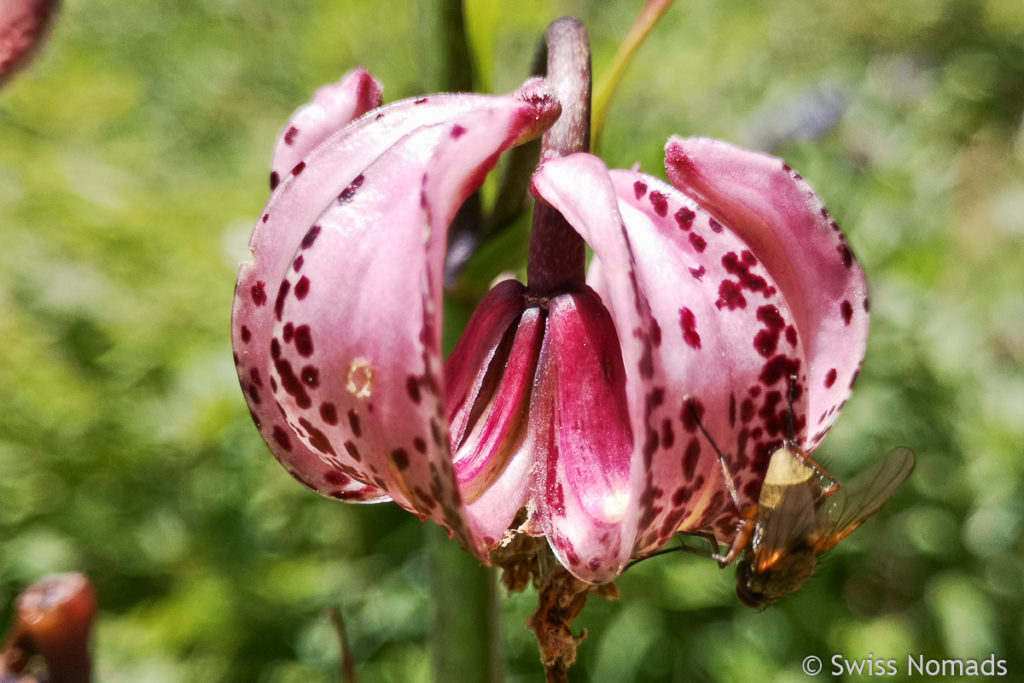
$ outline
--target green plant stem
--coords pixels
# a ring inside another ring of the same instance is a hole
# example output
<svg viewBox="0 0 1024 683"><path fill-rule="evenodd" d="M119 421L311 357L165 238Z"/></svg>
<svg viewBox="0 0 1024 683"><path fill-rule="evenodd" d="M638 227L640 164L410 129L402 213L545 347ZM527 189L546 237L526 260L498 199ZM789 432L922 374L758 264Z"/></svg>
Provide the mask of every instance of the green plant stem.
<svg viewBox="0 0 1024 683"><path fill-rule="evenodd" d="M485 683L500 683L503 678L498 597L494 570L486 568L447 536L441 528L431 524L424 526L426 531L433 610L432 659L433 681L469 681Z"/></svg>

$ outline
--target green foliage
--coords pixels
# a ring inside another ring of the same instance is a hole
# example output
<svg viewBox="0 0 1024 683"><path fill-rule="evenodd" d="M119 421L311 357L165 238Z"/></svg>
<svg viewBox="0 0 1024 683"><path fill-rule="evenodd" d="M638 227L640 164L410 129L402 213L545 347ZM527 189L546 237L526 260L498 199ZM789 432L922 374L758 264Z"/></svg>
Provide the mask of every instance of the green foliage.
<svg viewBox="0 0 1024 683"><path fill-rule="evenodd" d="M337 681L337 639L322 609L341 607L364 681L429 681L429 598L421 523L391 506L356 507L318 498L293 482L270 456L250 422L232 369L228 324L235 270L266 195L269 153L279 125L315 88L360 63L383 81L389 101L418 93L432 55L418 51L416 8L401 2L68 0L41 59L0 94L0 623L6 623L16 591L45 572L79 569L95 579L101 604L96 646L100 681ZM872 341L856 392L820 453L839 477L849 476L897 444L917 451L919 468L889 506L829 555L808 588L765 612L751 612L734 598L732 572L682 552L641 563L620 579L621 603L591 602L578 623L590 633L571 676L579 681L802 680L802 657L897 658L920 654L936 658L1005 658L1013 676L1024 670L1024 495L1024 8L1013 0L830 3L789 0L726 3L699 0L674 6L640 50L609 111L601 150L609 164L661 173L661 147L669 134L714 136L779 153L814 184L844 227L872 282ZM609 62L640 2L470 2L468 29L478 80L504 91L522 82L547 21L576 13L590 29L597 74ZM503 601L508 680L539 680L536 648L523 625L536 600L532 591ZM516 228L471 263L470 299L494 271L525 251L525 230ZM841 103L834 122L827 117L828 102Z"/></svg>

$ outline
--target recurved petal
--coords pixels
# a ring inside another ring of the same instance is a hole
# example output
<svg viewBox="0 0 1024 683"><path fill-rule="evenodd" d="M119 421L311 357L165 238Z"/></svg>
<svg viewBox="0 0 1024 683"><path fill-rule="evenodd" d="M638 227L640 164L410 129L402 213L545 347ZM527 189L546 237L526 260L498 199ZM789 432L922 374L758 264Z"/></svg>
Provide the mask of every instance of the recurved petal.
<svg viewBox="0 0 1024 683"><path fill-rule="evenodd" d="M653 351L664 380L645 408L647 436L642 447L649 479L640 498L647 502L638 551L658 547L678 529L696 530L714 521L722 537L730 538L734 530L736 507L725 485L715 448L725 454L742 507L758 500L759 486L771 453L785 439L789 415L789 374L797 375L797 387L805 382L802 346L788 305L771 274L752 249L731 229L676 189L649 175L616 169L610 175L636 264L636 285L648 303L657 329ZM604 263L597 260L591 278L599 292L617 286ZM794 424L800 434L807 408L798 395L793 406Z"/></svg>
<svg viewBox="0 0 1024 683"><path fill-rule="evenodd" d="M290 290L304 259L304 245L312 245L319 234L311 229L325 208L352 198L363 182L362 172L391 147L417 129L436 125L476 109L494 106L495 99L477 95L437 95L428 99L408 100L389 105L335 133L284 177L256 224L250 243L254 261L240 267L232 315L232 339L239 379L253 418L271 451L297 479L324 495L371 500L387 499L381 491L348 481L356 471L346 449L339 458L329 458L309 445L302 425L279 404L275 362L271 343L278 305L283 306ZM362 427L357 415L340 412L337 406L324 404L316 407L318 419L357 431ZM418 198L421 177L407 193ZM331 378L345 386L348 378ZM304 363L292 371L301 373ZM354 379L361 377L357 366Z"/></svg>
<svg viewBox="0 0 1024 683"><path fill-rule="evenodd" d="M626 395L626 376L615 327L607 310L593 291L559 296L551 300L531 408L530 447L539 465L533 480L533 498L537 506L530 524L541 527L559 561L577 577L596 584L612 580L621 572L630 556L634 538L626 517L632 495L630 471L633 445Z"/></svg>
<svg viewBox="0 0 1024 683"><path fill-rule="evenodd" d="M671 139L666 148L666 165L672 184L707 207L721 222L727 223L745 240L774 278L792 309L796 328L805 349L809 422L802 445L809 450L814 448L828 431L851 390L865 352L868 329L868 296L864 275L838 227L813 189L795 172L777 158L748 151L714 140L702 138Z"/></svg>
<svg viewBox="0 0 1024 683"><path fill-rule="evenodd" d="M727 527L736 508L726 491L714 447L698 428L694 410L718 448L728 455L741 498L756 501L756 484L767 463L768 450L782 440L787 411L787 372L800 370L801 350L785 302L770 276L744 242L680 192L650 176L630 171L608 171L600 161L588 155L576 155L545 163L534 179L535 190L560 211L595 251L588 279L612 314L620 341L626 373L633 442L630 506L637 518L635 553L659 547L679 529L699 529L715 518Z"/></svg>
<svg viewBox="0 0 1024 683"><path fill-rule="evenodd" d="M355 68L336 83L326 85L317 90L311 102L299 108L291 117L279 136L274 152L271 168L271 190L313 149L347 124L370 110L379 106L381 102L381 84L362 68Z"/></svg>
<svg viewBox="0 0 1024 683"><path fill-rule="evenodd" d="M326 459L352 470L359 479L386 491L400 504L442 524L470 544L448 451L440 346L441 268L444 256L445 230L461 202L479 185L502 151L525 136L540 134L558 112L551 100L531 96L477 97L470 106L433 123L418 125L374 158L354 178L319 205L321 213L305 220L305 235L291 243L290 263L277 278L269 350L283 416L300 441ZM329 141L305 160L309 167L291 177L299 180L305 172L319 175ZM285 180L275 195L289 196L297 183ZM327 406L333 419L323 418Z"/></svg>
<svg viewBox="0 0 1024 683"><path fill-rule="evenodd" d="M637 285L636 262L624 229L607 169L601 160L589 154L575 154L545 162L532 179L531 190L540 199L557 209L594 250L595 260L600 260L614 285L601 294L603 304L612 314L618 334L626 377L625 393L633 440L630 467L630 492L619 533L623 539L634 539L641 518L650 516L640 508L649 506L650 502L639 499L648 482L644 475L643 444L649 429L645 407L657 403L657 388L665 385L659 358L654 353L654 340L659 333L651 317L649 304Z"/></svg>

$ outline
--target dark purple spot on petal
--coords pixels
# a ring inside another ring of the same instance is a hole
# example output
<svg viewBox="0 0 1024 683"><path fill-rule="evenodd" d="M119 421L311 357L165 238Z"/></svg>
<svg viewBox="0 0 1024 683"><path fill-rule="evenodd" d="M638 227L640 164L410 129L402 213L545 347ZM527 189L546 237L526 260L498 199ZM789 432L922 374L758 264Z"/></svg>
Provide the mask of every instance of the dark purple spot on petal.
<svg viewBox="0 0 1024 683"><path fill-rule="evenodd" d="M637 200L641 199L647 191L647 185L643 182L638 180L634 184L634 190L635 196Z"/></svg>
<svg viewBox="0 0 1024 683"><path fill-rule="evenodd" d="M316 427L305 418L299 418L300 425L307 431L309 440L312 447L322 453L334 455L335 451L332 444L323 432Z"/></svg>
<svg viewBox="0 0 1024 683"><path fill-rule="evenodd" d="M294 141L296 136L299 132L298 128L294 126L290 126L286 132L283 139L286 145L292 145Z"/></svg>
<svg viewBox="0 0 1024 683"><path fill-rule="evenodd" d="M295 295L298 300L303 300L307 295L309 291L310 281L306 276L302 276L295 286Z"/></svg>
<svg viewBox="0 0 1024 683"><path fill-rule="evenodd" d="M425 454L427 450L427 445L425 440L421 437L416 436L413 440L413 445L416 450L422 454Z"/></svg>
<svg viewBox="0 0 1024 683"><path fill-rule="evenodd" d="M701 339L696 327L696 319L694 314L691 309L684 307L679 310L680 316L680 323L683 333L683 339L688 345L696 350L701 349Z"/></svg>
<svg viewBox="0 0 1024 683"><path fill-rule="evenodd" d="M854 260L852 252L846 244L840 244L837 248L844 266L848 268L852 266Z"/></svg>
<svg viewBox="0 0 1024 683"><path fill-rule="evenodd" d="M421 401L421 395L419 379L416 377L411 375L407 377L406 386L407 392L410 398L415 404L419 404Z"/></svg>
<svg viewBox="0 0 1024 683"><path fill-rule="evenodd" d="M293 167L290 173L294 176L298 176L302 173L306 166L305 161L301 161Z"/></svg>
<svg viewBox="0 0 1024 683"><path fill-rule="evenodd" d="M668 449L672 447L674 443L674 431L672 426L672 422L670 418L664 418L662 423L661 444L663 448Z"/></svg>
<svg viewBox="0 0 1024 683"><path fill-rule="evenodd" d="M797 331L793 325L788 325L785 331L785 336L787 341L791 346L795 347L797 343L798 339Z"/></svg>
<svg viewBox="0 0 1024 683"><path fill-rule="evenodd" d="M846 325L850 324L852 320L853 310L852 304L848 300L844 300L841 304L841 314Z"/></svg>
<svg viewBox="0 0 1024 683"><path fill-rule="evenodd" d="M771 356L776 350L778 345L779 335L778 331L770 330L760 330L755 336L753 344L758 353L766 358Z"/></svg>
<svg viewBox="0 0 1024 683"><path fill-rule="evenodd" d="M329 470L324 473L323 477L326 482L334 486L345 486L351 479L340 472L333 470Z"/></svg>
<svg viewBox="0 0 1024 683"><path fill-rule="evenodd" d="M307 232L300 243L301 249L309 249L314 243L321 231L321 225L313 225Z"/></svg>
<svg viewBox="0 0 1024 683"><path fill-rule="evenodd" d="M457 139L467 132L466 128L457 124L452 127L450 134L453 139Z"/></svg>
<svg viewBox="0 0 1024 683"><path fill-rule="evenodd" d="M800 364L799 360L793 359L780 354L768 361L763 367L759 379L764 385L769 386L789 376L798 374Z"/></svg>
<svg viewBox="0 0 1024 683"><path fill-rule="evenodd" d="M392 461L399 471L405 470L409 464L409 459L408 454L403 448L393 449L390 455Z"/></svg>
<svg viewBox="0 0 1024 683"><path fill-rule="evenodd" d="M303 381L312 388L319 386L319 370L314 366L308 365L303 367L300 373Z"/></svg>
<svg viewBox="0 0 1024 683"><path fill-rule="evenodd" d="M262 379L258 368L253 367L250 371L250 378L253 384L262 388L263 384Z"/></svg>
<svg viewBox="0 0 1024 683"><path fill-rule="evenodd" d="M293 268L297 273L301 269L304 263L304 258L301 253L293 262Z"/></svg>
<svg viewBox="0 0 1024 683"><path fill-rule="evenodd" d="M313 344L311 336L310 325L302 325L296 328L294 341L297 352L304 357L310 357L313 353Z"/></svg>
<svg viewBox="0 0 1024 683"><path fill-rule="evenodd" d="M264 224L265 223L269 220L269 213L264 213L262 216L261 220Z"/></svg>
<svg viewBox="0 0 1024 683"><path fill-rule="evenodd" d="M272 434L273 437L280 447L287 451L291 450L290 438L283 428L275 424Z"/></svg>
<svg viewBox="0 0 1024 683"><path fill-rule="evenodd" d="M825 388L831 388L835 382L837 378L837 371L835 368L831 368L827 373L824 379L824 384Z"/></svg>
<svg viewBox="0 0 1024 683"><path fill-rule="evenodd" d="M649 196L649 200L656 214L661 217L665 217L667 213L668 204L666 195L657 191L652 191Z"/></svg>
<svg viewBox="0 0 1024 683"><path fill-rule="evenodd" d="M361 461L361 454L356 445L351 441L345 441L343 445L346 450L353 459L358 462Z"/></svg>
<svg viewBox="0 0 1024 683"><path fill-rule="evenodd" d="M750 268L758 263L751 252L745 249L740 256L733 252L729 252L722 256L722 263L727 272L734 275L738 278L737 284L752 291L762 291L766 297L770 295L764 290L768 289L767 282L764 278L750 272Z"/></svg>
<svg viewBox="0 0 1024 683"><path fill-rule="evenodd" d="M291 343L294 337L294 324L289 321L284 326L282 330L282 336L284 344Z"/></svg>
<svg viewBox="0 0 1024 683"><path fill-rule="evenodd" d="M267 301L267 295L265 289L265 283L262 281L257 281L251 288L251 297L254 304L258 307L264 306Z"/></svg>
<svg viewBox="0 0 1024 683"><path fill-rule="evenodd" d="M270 181L269 179L270 189L273 191L278 186L280 182L280 178L279 174L274 170L270 175Z"/></svg>
<svg viewBox="0 0 1024 683"><path fill-rule="evenodd" d="M251 332L248 327L242 325L240 331L240 336L243 343L248 343L251 339Z"/></svg>
<svg viewBox="0 0 1024 683"><path fill-rule="evenodd" d="M354 409L350 409L347 414L351 431L356 438L361 438L362 435L361 422L358 410Z"/></svg>
<svg viewBox="0 0 1024 683"><path fill-rule="evenodd" d="M689 240L694 249L699 253L703 252L706 247L706 240L698 234L692 231L689 235Z"/></svg>
<svg viewBox="0 0 1024 683"><path fill-rule="evenodd" d="M738 283L731 280L723 280L720 285L719 290L719 297L715 304L717 308L721 310L724 307L732 310L745 308L746 304L746 300Z"/></svg>
<svg viewBox="0 0 1024 683"><path fill-rule="evenodd" d="M284 390L295 399L296 405L303 409L309 408L313 404L304 386L295 374L289 361L283 358L279 358L274 361L274 365L281 380L281 385Z"/></svg>
<svg viewBox="0 0 1024 683"><path fill-rule="evenodd" d="M327 424L332 426L338 424L338 417L336 408L334 404L329 402L326 402L321 404L319 411L322 420Z"/></svg>
<svg viewBox="0 0 1024 683"><path fill-rule="evenodd" d="M352 200L356 193L363 183L365 179L364 175L360 174L354 178L351 182L338 196L338 204L344 204Z"/></svg>
<svg viewBox="0 0 1024 683"><path fill-rule="evenodd" d="M695 212L686 207L682 207L673 215L677 223L682 230L686 231L691 229L693 221L695 217Z"/></svg>
<svg viewBox="0 0 1024 683"><path fill-rule="evenodd" d="M279 340L276 338L272 338L270 344L270 350L272 358L275 359L279 358L281 354L281 346Z"/></svg>
<svg viewBox="0 0 1024 683"><path fill-rule="evenodd" d="M722 233L723 227L715 218L709 218L709 226L713 232L718 233Z"/></svg>
<svg viewBox="0 0 1024 683"><path fill-rule="evenodd" d="M780 330L784 327L785 322L777 307L773 305L764 305L758 308L756 315L757 319L766 325L769 329L776 330Z"/></svg>
<svg viewBox="0 0 1024 683"><path fill-rule="evenodd" d="M277 295L274 307L275 316L279 320L281 320L285 299L290 289L291 285L288 280L283 280L280 285Z"/></svg>
<svg viewBox="0 0 1024 683"><path fill-rule="evenodd" d="M693 277L699 281L701 281L706 271L702 264L699 268L689 268L690 273Z"/></svg>

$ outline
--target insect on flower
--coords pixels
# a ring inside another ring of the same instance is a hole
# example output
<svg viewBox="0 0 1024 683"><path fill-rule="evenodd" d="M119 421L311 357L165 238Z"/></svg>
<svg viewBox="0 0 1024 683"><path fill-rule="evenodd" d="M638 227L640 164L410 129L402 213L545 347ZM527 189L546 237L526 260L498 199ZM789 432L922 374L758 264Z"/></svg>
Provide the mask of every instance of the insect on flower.
<svg viewBox="0 0 1024 683"><path fill-rule="evenodd" d="M797 591L809 581L817 564L820 554L832 548L854 531L889 500L908 477L915 465L915 454L908 448L894 448L886 457L845 484L841 484L795 442L790 424L789 436L771 456L756 505L741 507L725 456L712 442L719 459L727 489L741 514L736 533L727 552L709 554L724 568L743 554L737 569L737 595L744 604L754 608L763 608ZM697 532L702 536L716 543L713 535ZM683 546L688 550L699 553L703 551Z"/></svg>

